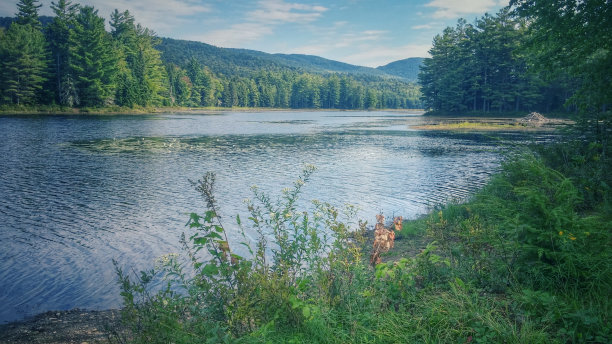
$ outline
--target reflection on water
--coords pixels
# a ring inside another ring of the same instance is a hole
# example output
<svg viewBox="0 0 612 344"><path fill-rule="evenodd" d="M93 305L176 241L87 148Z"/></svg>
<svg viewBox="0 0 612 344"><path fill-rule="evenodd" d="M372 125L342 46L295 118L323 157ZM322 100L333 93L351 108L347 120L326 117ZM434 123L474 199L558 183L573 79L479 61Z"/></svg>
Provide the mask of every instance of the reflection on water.
<svg viewBox="0 0 612 344"><path fill-rule="evenodd" d="M424 212L433 205L466 197L483 184L499 164L504 145L525 141L518 133L453 134L412 130L409 126L423 120L420 116L377 112L276 112L271 113L230 113L218 115L173 114L153 116L7 116L0 117L0 279L0 322L15 320L31 314L53 309L118 307L120 303L111 261L113 257L122 264L146 269L158 255L180 251L178 238L187 220L187 213L202 210L203 204L189 182L209 171L217 172L217 197L226 217L245 212L241 201L250 196L249 187L256 184L263 190L275 194L296 179L305 163L315 164L318 170L304 190L303 205L307 207L307 200L316 199L340 206L347 202L360 206L360 217L370 221L379 210L388 215L403 215L410 218Z"/></svg>

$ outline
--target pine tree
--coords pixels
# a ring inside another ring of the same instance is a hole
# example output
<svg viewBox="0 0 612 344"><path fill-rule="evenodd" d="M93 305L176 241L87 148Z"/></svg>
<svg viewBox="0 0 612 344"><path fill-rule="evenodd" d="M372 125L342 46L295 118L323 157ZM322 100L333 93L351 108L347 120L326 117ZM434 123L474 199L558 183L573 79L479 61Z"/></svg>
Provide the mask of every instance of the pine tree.
<svg viewBox="0 0 612 344"><path fill-rule="evenodd" d="M22 25L17 23L13 23L2 37L0 41L0 55L1 59L0 86L2 93L5 102L19 105L22 104L36 104L39 100L39 94L46 79L47 62L44 36L38 29L29 25Z"/></svg>
<svg viewBox="0 0 612 344"><path fill-rule="evenodd" d="M166 71L163 67L159 51L154 48L159 42L154 32L135 23L134 17L128 11L120 12L116 9L111 16L112 35L114 39L116 50L119 54L120 59L119 80L117 91L117 100L120 105L132 106L136 105L145 106L162 104L169 99L168 82Z"/></svg>
<svg viewBox="0 0 612 344"><path fill-rule="evenodd" d="M39 0L20 0L17 4L18 9L18 13L16 15L18 24L23 25L30 26L41 31L42 27L38 14L38 9L43 5L37 4Z"/></svg>
<svg viewBox="0 0 612 344"><path fill-rule="evenodd" d="M53 71L55 78L54 88L57 100L61 105L72 106L78 103L78 96L75 81L75 77L70 67L70 50L74 42L74 30L76 17L79 6L78 4L74 4L69 0L59 0L57 4L53 2L51 7L55 15L52 21L46 29L47 39L49 43L52 56Z"/></svg>
<svg viewBox="0 0 612 344"><path fill-rule="evenodd" d="M116 100L119 105L133 107L138 103L138 85L132 73L131 67L134 62L134 48L136 39L135 28L135 19L128 11L120 12L116 8L111 15L110 24L114 47L117 54L118 62L117 81Z"/></svg>
<svg viewBox="0 0 612 344"><path fill-rule="evenodd" d="M104 19L98 16L97 11L92 7L86 6L81 8L76 18L74 33L74 44L69 56L71 68L75 73L77 87L81 105L86 106L104 106L114 103L116 83L117 60L111 45L110 35L104 29Z"/></svg>
<svg viewBox="0 0 612 344"><path fill-rule="evenodd" d="M517 13L528 20L533 36L531 40L531 52L534 56L540 70L558 81L569 75L577 84L577 88L569 102L577 104L585 119L596 119L595 124L605 118L612 122L612 116L608 110L612 102L612 39L612 6L609 0L590 0L586 1L570 0L512 0L511 5L515 7Z"/></svg>
<svg viewBox="0 0 612 344"><path fill-rule="evenodd" d="M35 0L22 0L17 4L18 8L17 19L0 39L0 59L1 63L0 80L0 88L4 102L16 104L36 104L39 100L43 84L47 79L48 58L45 39L40 30L41 26L37 11L41 5L37 5Z"/></svg>

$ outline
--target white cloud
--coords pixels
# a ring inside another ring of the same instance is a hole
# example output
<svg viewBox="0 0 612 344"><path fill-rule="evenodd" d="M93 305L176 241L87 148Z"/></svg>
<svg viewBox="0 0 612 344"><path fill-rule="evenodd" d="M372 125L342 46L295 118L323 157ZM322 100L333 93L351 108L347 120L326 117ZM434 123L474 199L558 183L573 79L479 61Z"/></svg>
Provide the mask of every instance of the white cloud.
<svg viewBox="0 0 612 344"><path fill-rule="evenodd" d="M434 0L424 5L427 7L432 7L437 10L433 14L433 18L456 18L468 14L483 14L492 9L508 5L508 1L502 0Z"/></svg>
<svg viewBox="0 0 612 344"><path fill-rule="evenodd" d="M157 32L167 30L169 34L171 29L192 19L190 17L202 13L206 13L211 11L211 7L206 5L202 5L200 1L194 0L110 0L101 1L97 0L74 0L71 2L80 4L83 6L92 6L98 10L98 14L108 22L111 13L116 9L120 11L129 10L131 14L135 17L136 22ZM12 5L9 1L2 0L0 3L0 15L12 16L17 12L16 1ZM50 8L52 1L57 3L57 0L43 0L40 2L43 6L39 13L42 15L53 15L52 10ZM8 2L10 6L6 6Z"/></svg>
<svg viewBox="0 0 612 344"><path fill-rule="evenodd" d="M378 30L368 30L357 33L349 33L341 35L337 38L334 37L334 43L329 44L336 48L354 47L358 44L366 42L375 41L380 41L386 39L385 35L388 31Z"/></svg>
<svg viewBox="0 0 612 344"><path fill-rule="evenodd" d="M429 24L425 24L421 25L417 25L410 27L415 30L419 30L432 29L433 27L433 25Z"/></svg>
<svg viewBox="0 0 612 344"><path fill-rule="evenodd" d="M235 24L226 29L215 30L204 34L188 36L185 39L200 41L215 45L222 47L240 47L243 43L257 40L265 36L273 33L273 28L269 25L263 25L259 23L250 23L245 23Z"/></svg>
<svg viewBox="0 0 612 344"><path fill-rule="evenodd" d="M257 8L245 14L245 22L234 24L227 28L212 31L205 34L193 36L187 39L200 40L209 43L224 47L238 47L247 42L251 42L273 33L274 27L285 23L308 24L320 18L327 8L322 6L286 2L283 0L262 0L257 3Z"/></svg>
<svg viewBox="0 0 612 344"><path fill-rule="evenodd" d="M259 7L257 9L247 14L247 18L254 21L268 23L274 22L275 23L285 22L296 23L309 23L319 18L326 10L328 9L322 6L308 5L296 3L288 3L283 0L262 0L258 2Z"/></svg>

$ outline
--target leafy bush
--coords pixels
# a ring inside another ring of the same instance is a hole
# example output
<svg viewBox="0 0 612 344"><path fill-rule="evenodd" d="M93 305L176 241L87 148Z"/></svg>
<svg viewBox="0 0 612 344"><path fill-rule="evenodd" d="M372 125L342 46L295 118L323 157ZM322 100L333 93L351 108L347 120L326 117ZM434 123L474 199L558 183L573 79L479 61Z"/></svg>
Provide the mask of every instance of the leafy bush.
<svg viewBox="0 0 612 344"><path fill-rule="evenodd" d="M502 172L496 176L466 204L447 206L430 214L427 223L427 235L440 244L437 253L449 260L451 268L440 282L456 277L468 281L483 292L510 294L519 306L513 307L514 316L524 325L546 328L563 341L603 341L610 339L609 326L610 303L607 296L612 293L611 223L607 215L595 212L586 215L580 213L584 208L583 194L575 187L573 180L546 165L533 154L523 154L504 164Z"/></svg>
<svg viewBox="0 0 612 344"><path fill-rule="evenodd" d="M218 212L213 190L215 176L211 172L194 184L206 201L207 210L203 216L192 212L188 225L191 235L183 234L182 241L190 264L187 270L176 256L165 256L153 270L131 277L117 267L124 303L124 317L132 326L136 342L198 342L207 338L228 339L277 328L306 326L322 314L321 306L348 305L358 298L349 291L354 280L353 269L359 269L362 260L360 239L364 223L359 230L340 220L341 212L327 203L314 202L314 212L298 211L296 204L302 187L315 168L308 166L293 188L283 190L282 197L274 201L266 194L254 187L255 202L247 202L251 227L258 235L255 243L248 242L240 217L236 217L244 241L237 244L245 247L250 256L245 257L235 253L237 245L230 243ZM349 207L347 214L350 220L355 210Z"/></svg>

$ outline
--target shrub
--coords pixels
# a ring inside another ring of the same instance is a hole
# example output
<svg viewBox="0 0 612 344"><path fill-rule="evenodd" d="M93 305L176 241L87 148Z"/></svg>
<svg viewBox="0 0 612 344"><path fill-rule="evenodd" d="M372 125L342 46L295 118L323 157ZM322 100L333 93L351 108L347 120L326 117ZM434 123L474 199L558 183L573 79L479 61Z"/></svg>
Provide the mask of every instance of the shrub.
<svg viewBox="0 0 612 344"><path fill-rule="evenodd" d="M255 201L247 201L251 227L258 236L254 244L247 240L241 219L237 216L236 221L241 230L243 241L236 244L230 242L220 217L214 195L215 174L209 173L193 184L206 201L207 210L203 216L192 212L188 224L190 235L183 234L182 240L189 263L188 270L176 256L165 256L153 270L130 277L117 267L124 303L123 315L132 328L136 342L198 342L210 338L225 340L286 327L297 328L313 325L321 315L323 307L347 305L357 300L358 296L351 292L355 274L362 262L361 249L363 245L361 237L365 224L359 230L340 220L341 212L336 208L323 202L314 202L314 211L299 211L296 205L301 189L315 168L307 167L294 186L283 190L282 197L274 201L266 194L253 187ZM249 256L236 255L235 249L238 245L245 247ZM350 220L356 211L349 206L346 214Z"/></svg>

